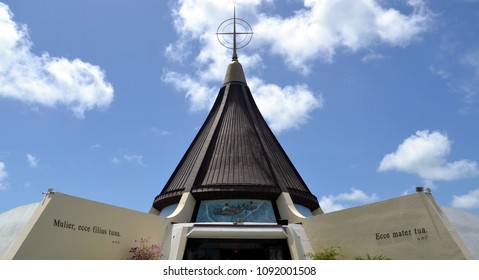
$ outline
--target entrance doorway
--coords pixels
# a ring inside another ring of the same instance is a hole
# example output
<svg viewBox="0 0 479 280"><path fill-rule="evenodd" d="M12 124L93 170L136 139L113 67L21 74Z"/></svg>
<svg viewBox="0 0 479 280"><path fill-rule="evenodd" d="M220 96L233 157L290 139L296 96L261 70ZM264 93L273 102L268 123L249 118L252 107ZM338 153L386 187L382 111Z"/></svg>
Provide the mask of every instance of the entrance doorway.
<svg viewBox="0 0 479 280"><path fill-rule="evenodd" d="M286 239L278 239L252 240L248 239L244 240L228 239L188 239L183 259L186 260L291 260L291 256L289 250Z"/></svg>

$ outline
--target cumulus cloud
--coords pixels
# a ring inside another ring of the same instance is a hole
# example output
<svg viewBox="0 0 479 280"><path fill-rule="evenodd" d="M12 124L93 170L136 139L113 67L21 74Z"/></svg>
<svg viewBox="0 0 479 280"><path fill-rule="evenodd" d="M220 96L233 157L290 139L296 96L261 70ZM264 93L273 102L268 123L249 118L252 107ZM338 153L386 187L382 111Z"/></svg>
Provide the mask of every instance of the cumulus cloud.
<svg viewBox="0 0 479 280"><path fill-rule="evenodd" d="M330 212L336 211L344 209L361 204L370 203L378 200L379 198L375 193L368 195L363 191L359 189L353 187L349 193L342 193L338 195L334 196L335 195L323 196L319 201L320 205L322 209L325 213Z"/></svg>
<svg viewBox="0 0 479 280"><path fill-rule="evenodd" d="M8 183L7 185L6 179L8 176L8 174L6 170L6 165L2 162L0 162L0 190L6 190L8 187Z"/></svg>
<svg viewBox="0 0 479 280"><path fill-rule="evenodd" d="M35 168L38 166L38 162L37 158L33 155L31 154L27 154L26 157L26 159L30 167Z"/></svg>
<svg viewBox="0 0 479 280"><path fill-rule="evenodd" d="M164 81L172 84L177 90L185 92L185 96L189 101L191 105L191 110L196 111L209 109L213 103L218 90L217 88L213 87L209 87L203 82L199 81L187 74L183 74L176 72L167 72L163 77Z"/></svg>
<svg viewBox="0 0 479 280"><path fill-rule="evenodd" d="M286 16L269 12L274 5L274 0L238 0L233 3L225 1L208 0L202 1L184 0L172 5L172 14L179 39L166 48L166 55L176 61L187 65L187 70L181 71L167 70L163 77L164 81L173 85L179 91L184 92L193 110L209 109L217 93L218 83L222 81L231 52L217 42L215 35L218 25L226 18L225 11L232 11L235 4L237 13L249 21L253 28L255 36L252 46L240 51L240 60L247 72L247 80L258 104L259 108L274 130L279 131L298 127L306 121L314 110L321 108L323 104L322 95L314 92L305 85L278 85L269 83L258 76L250 76L254 70L263 67L261 57L267 53L281 58L291 70L306 74L310 72L312 64L318 61L330 62L338 50L344 49L355 51L371 48L381 43L393 46L406 46L426 30L431 19L431 14L422 0L409 0L404 2L410 11L405 13L391 7L385 7L384 1L374 0L351 1L347 0L328 1L318 0L305 0L301 8ZM364 60L383 59L380 55L370 56ZM278 112L288 112L279 118ZM287 2L281 5L294 5ZM272 103L276 105L273 109Z"/></svg>
<svg viewBox="0 0 479 280"><path fill-rule="evenodd" d="M446 157L450 154L451 150L452 142L447 135L437 131L429 132L427 129L422 131L418 131L413 135L403 141L397 148L395 152L385 155L378 168L379 171L387 171L392 170L406 172L416 174L426 180L453 180L471 177L479 175L479 171L477 162L468 160L461 160L448 162Z"/></svg>
<svg viewBox="0 0 479 280"><path fill-rule="evenodd" d="M479 189L474 189L476 190L472 190L466 194L458 196L453 196L453 201L452 199L451 205L452 207L463 208L471 209L474 208L479 208Z"/></svg>
<svg viewBox="0 0 479 280"><path fill-rule="evenodd" d="M291 128L296 128L307 121L311 112L318 108L322 108L324 103L322 96L315 96L311 89L306 85L300 85L281 87L274 84L266 84L262 79L254 78L250 80L249 85L255 89L255 100L269 124L272 130L279 131Z"/></svg>
<svg viewBox="0 0 479 280"><path fill-rule="evenodd" d="M62 57L53 57L46 53L38 55L31 52L32 43L28 35L27 27L13 22L13 15L7 5L0 2L0 97L13 99L32 104L52 107L59 105L67 106L77 118L84 118L85 111L91 110L95 108L107 108L113 100L113 87L105 79L104 71L99 67L78 59L69 60Z"/></svg>
<svg viewBox="0 0 479 280"><path fill-rule="evenodd" d="M331 61L339 48L343 48L355 51L381 43L393 46L406 46L428 28L431 18L431 14L422 0L404 1L413 10L408 14L403 13L398 9L383 7L384 1L361 0L359 1L339 0L334 1L310 0L304 2L304 8L295 12L292 16L284 17L273 15L260 14L260 19L254 27L259 39L267 44L272 52L284 57L289 65L306 73L310 70L310 63L318 58L327 61Z"/></svg>

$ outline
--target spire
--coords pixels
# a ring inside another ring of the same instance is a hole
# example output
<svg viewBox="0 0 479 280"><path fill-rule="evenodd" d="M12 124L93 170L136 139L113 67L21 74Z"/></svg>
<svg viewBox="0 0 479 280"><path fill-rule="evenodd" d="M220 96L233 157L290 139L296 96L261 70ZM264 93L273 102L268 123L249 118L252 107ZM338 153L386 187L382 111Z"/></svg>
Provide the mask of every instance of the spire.
<svg viewBox="0 0 479 280"><path fill-rule="evenodd" d="M237 43L236 38L237 34L236 27L236 21L235 6L234 8L233 26L233 52L232 61L238 61L237 50Z"/></svg>
<svg viewBox="0 0 479 280"><path fill-rule="evenodd" d="M244 72L241 64L239 63L238 58L237 50L244 47L249 44L252 39L253 32L251 26L247 22L242 19L236 17L236 11L234 7L234 17L226 20L221 23L217 30L216 34L219 42L225 47L233 50L232 58L232 62L228 66L224 80L224 84L231 82L241 82L246 83Z"/></svg>

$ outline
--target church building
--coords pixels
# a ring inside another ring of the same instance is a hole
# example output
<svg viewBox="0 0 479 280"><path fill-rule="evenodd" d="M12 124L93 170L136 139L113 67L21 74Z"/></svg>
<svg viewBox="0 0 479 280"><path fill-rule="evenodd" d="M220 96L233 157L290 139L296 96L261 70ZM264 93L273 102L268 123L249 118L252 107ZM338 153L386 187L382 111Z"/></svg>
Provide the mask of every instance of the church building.
<svg viewBox="0 0 479 280"><path fill-rule="evenodd" d="M154 199L149 214L80 198L49 190L40 202L16 208L0 214L0 259L129 259L129 249L135 245L135 241L145 238L162 247L163 259L178 260L211 260L218 259L257 260L304 260L329 248L337 248L340 259L353 259L369 256L384 256L391 259L479 259L478 216L457 212L450 215L438 205L427 188L418 188L416 193L357 207L329 213L323 212L317 198L307 186L264 119L254 100L237 53L235 28L232 61L227 67L223 85L219 89L216 100L204 123L164 187Z"/></svg>

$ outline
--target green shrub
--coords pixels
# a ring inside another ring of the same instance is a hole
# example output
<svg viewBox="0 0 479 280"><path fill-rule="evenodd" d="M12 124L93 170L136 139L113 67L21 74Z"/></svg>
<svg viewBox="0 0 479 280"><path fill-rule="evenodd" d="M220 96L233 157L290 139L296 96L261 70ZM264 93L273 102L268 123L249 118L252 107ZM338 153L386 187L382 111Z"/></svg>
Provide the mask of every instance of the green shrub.
<svg viewBox="0 0 479 280"><path fill-rule="evenodd" d="M326 248L321 251L310 254L308 254L308 257L313 260L338 260L340 255L340 252L339 247L328 247L330 248Z"/></svg>

